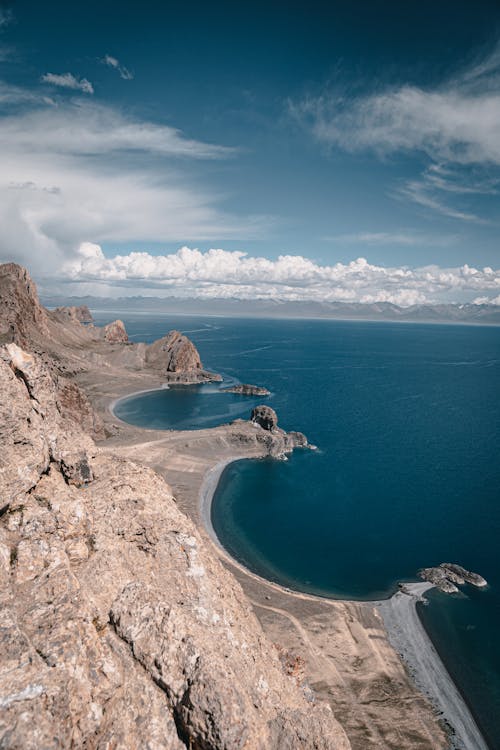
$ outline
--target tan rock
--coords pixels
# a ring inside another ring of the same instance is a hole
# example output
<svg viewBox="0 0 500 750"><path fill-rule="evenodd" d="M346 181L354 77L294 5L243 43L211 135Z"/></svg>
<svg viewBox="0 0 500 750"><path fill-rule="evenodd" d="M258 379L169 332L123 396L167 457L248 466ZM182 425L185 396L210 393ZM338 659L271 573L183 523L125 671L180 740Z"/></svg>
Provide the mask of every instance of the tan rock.
<svg viewBox="0 0 500 750"><path fill-rule="evenodd" d="M126 331L124 323L118 319L106 325L103 329L103 336L104 340L110 343L126 343L129 341L127 332Z"/></svg>
<svg viewBox="0 0 500 750"><path fill-rule="evenodd" d="M3 348L0 360L0 402L5 416L10 415L0 428L3 458L2 495L9 502L0 520L0 640L3 656L0 667L0 746L12 748L173 748L234 749L347 748L351 747L327 704L316 704L288 672L260 626L239 585L203 541L191 521L179 511L168 486L155 472L114 456L96 454L93 445L73 420L64 420L57 406L58 387L39 358L12 344ZM67 473L75 461L86 461L93 474L86 484L71 484ZM20 479L13 467L26 467Z"/></svg>

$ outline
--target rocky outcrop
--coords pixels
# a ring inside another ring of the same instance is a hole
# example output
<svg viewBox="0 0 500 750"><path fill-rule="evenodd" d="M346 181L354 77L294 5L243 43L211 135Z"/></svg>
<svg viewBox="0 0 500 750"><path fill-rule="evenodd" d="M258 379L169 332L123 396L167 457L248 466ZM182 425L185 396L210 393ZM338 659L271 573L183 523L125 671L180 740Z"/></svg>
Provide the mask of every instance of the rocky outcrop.
<svg viewBox="0 0 500 750"><path fill-rule="evenodd" d="M178 331L174 330L162 338L154 342L146 348L145 361L148 365L160 370L168 382L190 383L201 382L205 380L221 380L220 376L204 371L198 351L192 342L185 336Z"/></svg>
<svg viewBox="0 0 500 750"><path fill-rule="evenodd" d="M146 354L146 361L161 367L167 373L189 372L203 369L199 354L193 343L185 336L178 331L172 330L167 335L148 346Z"/></svg>
<svg viewBox="0 0 500 750"><path fill-rule="evenodd" d="M458 586L468 583L477 587L485 587L488 583L483 577L476 573L467 570L460 565L449 563L443 563L439 565L440 566L421 569L418 574L420 578L431 583L444 593L456 593L459 591Z"/></svg>
<svg viewBox="0 0 500 750"><path fill-rule="evenodd" d="M349 750L349 741L326 704L314 702L312 693L283 664L279 651L265 637L240 587L176 505L168 485L155 472L114 456L100 454L77 424L60 413L58 385L41 359L12 344L0 348L0 496L3 502L0 517L0 746L28 750L63 747L219 750ZM272 439L278 437L255 424L255 430Z"/></svg>
<svg viewBox="0 0 500 750"><path fill-rule="evenodd" d="M278 458L283 458L290 453L296 448L310 448L307 438L304 434L296 431L287 432L278 426L278 418L276 412L271 408L261 404L253 409L251 415L251 423L257 431L256 438L259 442L265 444L268 455ZM236 425L241 420L236 420Z"/></svg>
<svg viewBox="0 0 500 750"><path fill-rule="evenodd" d="M102 333L104 340L110 343L128 343L129 340L124 323L118 319L108 324L102 329Z"/></svg>
<svg viewBox="0 0 500 750"><path fill-rule="evenodd" d="M253 408L251 415L251 421L261 426L263 429L271 432L277 428L278 422L277 413L270 407L265 405L261 405Z"/></svg>
<svg viewBox="0 0 500 750"><path fill-rule="evenodd" d="M22 346L26 346L30 340L32 331L44 336L49 336L48 317L47 312L40 303L35 285L26 269L14 263L0 264L0 297L1 301L0 318L0 344L4 343L15 342Z"/></svg>
<svg viewBox="0 0 500 750"><path fill-rule="evenodd" d="M58 307L53 310L54 314L63 319L66 319L76 323L80 323L89 324L93 323L93 317L87 305L82 305L80 306L64 306Z"/></svg>
<svg viewBox="0 0 500 750"><path fill-rule="evenodd" d="M247 396L270 396L270 391L263 387L247 384L238 384L232 386L226 387L221 389L221 392L239 394Z"/></svg>

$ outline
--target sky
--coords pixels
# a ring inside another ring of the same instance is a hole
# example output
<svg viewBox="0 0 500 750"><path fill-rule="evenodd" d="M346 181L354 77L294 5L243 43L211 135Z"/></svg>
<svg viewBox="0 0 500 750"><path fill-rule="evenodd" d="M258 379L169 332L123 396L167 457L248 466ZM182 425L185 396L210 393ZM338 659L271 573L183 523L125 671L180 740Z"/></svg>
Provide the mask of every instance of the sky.
<svg viewBox="0 0 500 750"><path fill-rule="evenodd" d="M88 0L84 3L16 1L11 4L0 3L0 260L26 264L44 294L117 296L132 295L303 299L410 304L441 302L500 302L500 6L497 0L405 0L348 0L233 3L112 2Z"/></svg>

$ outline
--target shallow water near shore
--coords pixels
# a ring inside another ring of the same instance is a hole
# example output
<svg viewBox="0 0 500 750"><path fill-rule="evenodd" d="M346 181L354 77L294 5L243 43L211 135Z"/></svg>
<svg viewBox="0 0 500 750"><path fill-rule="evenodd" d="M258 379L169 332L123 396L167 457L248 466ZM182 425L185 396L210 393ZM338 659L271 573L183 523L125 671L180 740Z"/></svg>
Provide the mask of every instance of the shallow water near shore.
<svg viewBox="0 0 500 750"><path fill-rule="evenodd" d="M274 395L266 400L278 413L282 427L302 430L320 450L297 452L287 461L240 461L226 468L213 501L212 520L217 533L231 554L258 573L291 587L324 595L369 599L389 595L400 580L414 580L418 568L449 560L483 574L491 585L484 592L467 586L457 598L430 592L430 606L420 608L421 617L439 652L472 709L492 749L500 748L500 644L497 636L500 619L500 562L497 550L500 527L500 328L299 320L283 321L139 315L121 314L133 339L151 341L175 326L191 337L199 349L205 366L242 381L268 387ZM135 397L133 423L149 427L193 429L248 415L256 400L218 393L205 386ZM109 321L108 313L95 319Z"/></svg>

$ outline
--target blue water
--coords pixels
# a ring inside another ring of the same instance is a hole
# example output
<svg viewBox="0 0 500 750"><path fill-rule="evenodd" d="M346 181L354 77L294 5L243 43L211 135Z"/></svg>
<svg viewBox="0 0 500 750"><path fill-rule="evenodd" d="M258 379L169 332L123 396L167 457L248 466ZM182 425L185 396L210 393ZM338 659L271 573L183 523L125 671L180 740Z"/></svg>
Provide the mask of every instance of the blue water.
<svg viewBox="0 0 500 750"><path fill-rule="evenodd" d="M414 580L417 568L447 561L457 562L484 575L491 585L485 592L467 587L460 596L450 597L432 591L429 606L421 609L422 619L445 663L469 703L492 749L500 748L500 560L497 552L500 535L500 329L481 327L304 321L270 321L136 316L126 318L126 326L138 340L152 340L174 326L186 332L198 347L205 365L238 380L266 386L274 393L267 403L277 410L282 427L302 430L320 449L316 452L295 452L288 462L268 460L238 462L226 468L214 499L212 520L219 537L232 554L256 572L300 590L350 598L375 598L391 594L399 580ZM251 400L188 388L194 396L167 390L155 398L165 399L161 418L158 402L152 410L149 393L134 403L134 423L160 427L196 427L197 413L204 426L248 413Z"/></svg>

